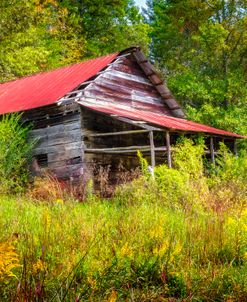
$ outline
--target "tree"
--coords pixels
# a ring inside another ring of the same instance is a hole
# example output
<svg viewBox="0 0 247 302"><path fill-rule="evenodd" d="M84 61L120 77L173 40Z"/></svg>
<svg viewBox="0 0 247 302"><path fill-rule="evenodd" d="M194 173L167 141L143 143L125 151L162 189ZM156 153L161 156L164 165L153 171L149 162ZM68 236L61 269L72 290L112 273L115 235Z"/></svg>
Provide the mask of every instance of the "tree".
<svg viewBox="0 0 247 302"><path fill-rule="evenodd" d="M82 58L85 43L83 37L75 36L79 25L76 19L69 16L68 11L64 8L59 7L55 0L49 0L45 1L37 0L26 1L12 0L2 0L0 6L0 81L4 81L25 75L52 68L74 62Z"/></svg>
<svg viewBox="0 0 247 302"><path fill-rule="evenodd" d="M131 0L46 0L1 0L0 5L0 80L1 82L33 73L44 70L48 70L57 67L117 51L135 44L141 44L147 51L149 42L148 33L149 26L143 22L143 18L138 11Z"/></svg>
<svg viewBox="0 0 247 302"><path fill-rule="evenodd" d="M175 0L149 0L146 15L147 22L152 26L152 54L158 62L168 81L168 85L184 105L202 110L206 111L210 108L217 107L226 112L240 108L246 111L247 89L246 83L247 63L247 0L241 0L187 0L183 1ZM203 122L208 122L203 113L200 117L204 116Z"/></svg>
<svg viewBox="0 0 247 302"><path fill-rule="evenodd" d="M75 1L61 0L60 2L64 7L68 8L71 14L76 14L80 19L81 34L86 38L86 57L93 57L110 53L114 51L118 51L127 47L135 45L140 45L144 50L148 51L149 37L148 39L149 26L143 22L143 18L134 4L133 0L79 0Z"/></svg>

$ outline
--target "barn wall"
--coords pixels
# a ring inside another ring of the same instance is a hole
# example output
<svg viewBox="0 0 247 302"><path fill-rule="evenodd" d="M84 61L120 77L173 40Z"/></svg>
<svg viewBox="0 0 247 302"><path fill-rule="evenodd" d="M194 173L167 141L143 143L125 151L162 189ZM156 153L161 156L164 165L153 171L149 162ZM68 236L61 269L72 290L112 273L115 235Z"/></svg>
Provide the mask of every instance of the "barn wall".
<svg viewBox="0 0 247 302"><path fill-rule="evenodd" d="M38 175L47 170L60 179L68 180L69 179L76 179L83 174L83 162L84 156L82 139L80 111L80 107L76 103L59 106L53 105L31 110L25 112L23 117L26 122L31 122L33 126L33 130L30 132L29 139L37 141L33 151L34 160L32 168L33 175Z"/></svg>
<svg viewBox="0 0 247 302"><path fill-rule="evenodd" d="M89 101L92 102L102 103L106 105L109 104L116 104L119 106L131 107L137 109L145 110L172 116L171 110L167 106L155 86L149 79L136 61L132 54L127 57L123 57L118 59L114 62L105 70L90 84L84 89L83 94L84 98L82 99L81 103Z"/></svg>

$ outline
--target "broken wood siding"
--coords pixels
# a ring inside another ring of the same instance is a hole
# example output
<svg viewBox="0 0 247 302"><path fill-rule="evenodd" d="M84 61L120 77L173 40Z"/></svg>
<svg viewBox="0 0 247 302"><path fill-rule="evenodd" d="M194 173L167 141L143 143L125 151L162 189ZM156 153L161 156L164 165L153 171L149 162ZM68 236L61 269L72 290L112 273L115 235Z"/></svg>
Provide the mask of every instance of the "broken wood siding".
<svg viewBox="0 0 247 302"><path fill-rule="evenodd" d="M84 157L86 169L91 175L96 175L100 170L100 166L106 170L109 168L110 183L116 183L123 173L121 172L133 170L141 165L137 156L137 150L141 151L143 155L151 165L151 148L150 144L149 131L144 132L140 132L140 127L126 123L86 108L82 108L82 123L84 147ZM156 150L156 164L161 164L166 162L166 153L164 149L164 132L154 132L154 143ZM137 131L130 134L101 136L100 134L105 133L121 132L122 131Z"/></svg>
<svg viewBox="0 0 247 302"><path fill-rule="evenodd" d="M25 112L23 117L26 122L30 122L33 126L33 130L30 132L29 139L37 140L33 151L33 155L35 160L32 169L33 175L38 175L45 171L49 172L53 175L62 180L71 180L76 179L83 174L83 146L81 136L80 106L74 103L60 106L54 105L39 108L31 110Z"/></svg>
<svg viewBox="0 0 247 302"><path fill-rule="evenodd" d="M119 58L114 62L105 70L91 83L84 89L81 103L86 102L96 102L105 106L113 104L120 106L129 107L145 110L168 115L172 115L171 111L165 103L164 100L160 94L136 61L136 60L132 54L127 57L123 57Z"/></svg>

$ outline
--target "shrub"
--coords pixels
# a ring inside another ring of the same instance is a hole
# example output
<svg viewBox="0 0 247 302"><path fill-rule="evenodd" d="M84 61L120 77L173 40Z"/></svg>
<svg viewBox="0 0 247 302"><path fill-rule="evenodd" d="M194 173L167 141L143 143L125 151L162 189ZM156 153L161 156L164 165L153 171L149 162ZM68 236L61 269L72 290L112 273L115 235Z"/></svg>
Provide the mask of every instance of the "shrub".
<svg viewBox="0 0 247 302"><path fill-rule="evenodd" d="M28 181L29 176L28 169L28 165L31 158L31 151L33 143L27 143L27 137L30 127L28 126L23 126L21 122L21 114L10 114L2 116L0 123L0 193L13 192L19 192L24 188Z"/></svg>

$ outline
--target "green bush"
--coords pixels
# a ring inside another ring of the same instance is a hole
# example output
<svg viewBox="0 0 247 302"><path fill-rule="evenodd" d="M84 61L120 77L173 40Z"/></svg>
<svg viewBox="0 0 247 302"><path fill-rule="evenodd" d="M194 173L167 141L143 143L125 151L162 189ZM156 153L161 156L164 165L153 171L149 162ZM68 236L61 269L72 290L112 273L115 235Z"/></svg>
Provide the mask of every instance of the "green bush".
<svg viewBox="0 0 247 302"><path fill-rule="evenodd" d="M29 176L28 169L28 165L31 158L31 152L33 144L27 142L27 137L30 127L21 125L21 114L9 114L1 117L0 123L0 193L15 192L19 192L24 188L28 181Z"/></svg>

